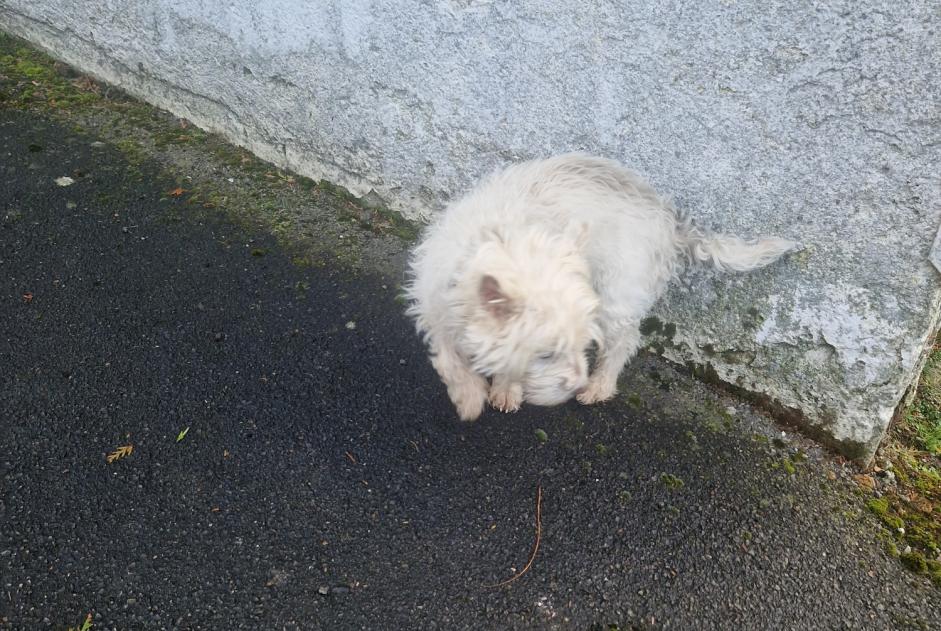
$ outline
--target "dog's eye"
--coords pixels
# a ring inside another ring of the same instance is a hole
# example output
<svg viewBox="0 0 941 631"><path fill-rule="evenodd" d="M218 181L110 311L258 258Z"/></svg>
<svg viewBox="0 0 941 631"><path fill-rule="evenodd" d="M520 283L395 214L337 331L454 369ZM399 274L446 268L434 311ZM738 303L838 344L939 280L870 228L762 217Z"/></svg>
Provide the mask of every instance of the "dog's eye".
<svg viewBox="0 0 941 631"><path fill-rule="evenodd" d="M550 361L556 359L556 353L552 352L545 352L537 355L537 359L544 361Z"/></svg>

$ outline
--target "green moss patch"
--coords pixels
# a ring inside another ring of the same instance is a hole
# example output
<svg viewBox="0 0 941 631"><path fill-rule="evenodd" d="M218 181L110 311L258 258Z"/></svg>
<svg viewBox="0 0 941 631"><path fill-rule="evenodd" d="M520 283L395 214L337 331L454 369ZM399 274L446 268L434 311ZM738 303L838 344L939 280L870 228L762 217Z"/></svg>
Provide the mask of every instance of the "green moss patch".
<svg viewBox="0 0 941 631"><path fill-rule="evenodd" d="M936 346L929 357L918 385L914 401L893 426L876 459L876 467L868 477L870 483L860 484L860 488L870 495L866 502L867 507L884 525L890 548L910 570L930 576L937 585L941 586L941 456L941 373L941 347Z"/></svg>
<svg viewBox="0 0 941 631"><path fill-rule="evenodd" d="M678 490L684 486L684 481L680 478L674 475L668 473L664 473L660 475L660 480L663 485L672 490Z"/></svg>

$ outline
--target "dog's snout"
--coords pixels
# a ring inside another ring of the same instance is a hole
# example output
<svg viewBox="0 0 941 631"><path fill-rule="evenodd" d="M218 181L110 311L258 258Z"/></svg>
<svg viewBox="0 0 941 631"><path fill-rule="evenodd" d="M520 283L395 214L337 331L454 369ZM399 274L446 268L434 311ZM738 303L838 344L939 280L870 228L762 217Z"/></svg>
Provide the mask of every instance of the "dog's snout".
<svg viewBox="0 0 941 631"><path fill-rule="evenodd" d="M565 383L565 389L574 392L576 395L579 394L585 390L587 386L587 379L579 378L580 379L568 380Z"/></svg>

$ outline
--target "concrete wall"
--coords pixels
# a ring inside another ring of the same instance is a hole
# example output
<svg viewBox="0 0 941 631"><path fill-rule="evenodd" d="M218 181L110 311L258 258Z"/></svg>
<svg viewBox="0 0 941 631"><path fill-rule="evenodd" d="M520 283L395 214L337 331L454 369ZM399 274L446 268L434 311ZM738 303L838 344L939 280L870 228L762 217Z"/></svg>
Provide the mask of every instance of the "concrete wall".
<svg viewBox="0 0 941 631"><path fill-rule="evenodd" d="M488 170L509 160L580 149L620 159L643 173L706 226L748 236L769 233L800 239L807 251L769 270L741 277L696 270L668 296L649 324L652 345L674 360L707 365L722 379L802 413L807 427L865 460L872 453L917 370L925 347L937 327L941 295L931 247L940 219L938 165L941 161L939 42L941 5L919 1L757 2L678 0L674 2L427 0L250 1L166 0L2 0L0 27L38 43L58 57L305 175L332 180L362 195L372 190L409 217L426 217Z"/></svg>

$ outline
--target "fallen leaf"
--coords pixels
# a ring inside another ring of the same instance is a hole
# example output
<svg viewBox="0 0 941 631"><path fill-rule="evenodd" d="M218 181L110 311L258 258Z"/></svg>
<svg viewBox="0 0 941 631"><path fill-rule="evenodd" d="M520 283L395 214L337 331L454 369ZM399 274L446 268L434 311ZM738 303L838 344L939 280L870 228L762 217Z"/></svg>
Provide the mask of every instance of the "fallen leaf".
<svg viewBox="0 0 941 631"><path fill-rule="evenodd" d="M106 459L109 464L114 462L116 460L121 459L131 454L133 450L133 446L129 444L129 445L122 446L106 456Z"/></svg>
<svg viewBox="0 0 941 631"><path fill-rule="evenodd" d="M913 507L926 514L929 514L933 512L935 508L933 502L925 498L921 497L916 497L910 502Z"/></svg>
<svg viewBox="0 0 941 631"><path fill-rule="evenodd" d="M180 442L187 434L190 428L188 425L186 428L181 431L178 435L176 439L176 442Z"/></svg>
<svg viewBox="0 0 941 631"><path fill-rule="evenodd" d="M182 195L187 191L181 187L178 187L168 192L169 195L176 197L178 197Z"/></svg>
<svg viewBox="0 0 941 631"><path fill-rule="evenodd" d="M872 477L862 474L857 474L853 476L854 479L859 485L871 490L875 488L875 481Z"/></svg>
<svg viewBox="0 0 941 631"><path fill-rule="evenodd" d="M72 84L76 86L79 89L84 91L95 92L95 93L99 92L98 86L94 80L87 76L82 76L72 81Z"/></svg>
<svg viewBox="0 0 941 631"><path fill-rule="evenodd" d="M33 295L31 292L27 292L22 295L22 297L24 302L27 303L31 303L32 299L33 299Z"/></svg>

